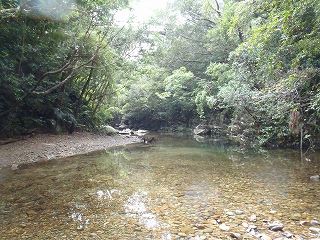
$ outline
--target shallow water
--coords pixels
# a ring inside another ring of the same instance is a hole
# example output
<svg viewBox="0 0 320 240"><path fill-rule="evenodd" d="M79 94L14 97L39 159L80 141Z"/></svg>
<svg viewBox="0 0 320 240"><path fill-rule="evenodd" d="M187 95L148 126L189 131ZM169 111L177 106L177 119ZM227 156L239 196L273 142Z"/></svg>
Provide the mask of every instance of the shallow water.
<svg viewBox="0 0 320 240"><path fill-rule="evenodd" d="M308 227L320 228L320 226L307 226L314 219L320 221L320 183L311 181L309 177L320 173L320 154L316 153L301 162L299 152L291 150L264 151L259 153L243 152L220 142L200 143L185 137L168 137L163 137L154 145L134 145L102 152L79 156L26 166L16 171L9 169L0 169L0 239L188 239L231 239L231 232L240 234L243 239L273 239L293 235L290 239L310 239L320 237ZM269 224L276 221L284 225L283 231L275 232L268 229ZM307 221L301 226L300 221Z"/></svg>

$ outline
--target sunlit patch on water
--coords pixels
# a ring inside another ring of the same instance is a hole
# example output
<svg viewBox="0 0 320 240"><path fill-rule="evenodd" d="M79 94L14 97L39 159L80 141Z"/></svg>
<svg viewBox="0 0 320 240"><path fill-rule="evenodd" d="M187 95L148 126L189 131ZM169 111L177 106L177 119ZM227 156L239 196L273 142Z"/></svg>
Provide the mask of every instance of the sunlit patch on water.
<svg viewBox="0 0 320 240"><path fill-rule="evenodd" d="M145 192L137 192L135 193L129 197L125 205L124 206L126 214L130 217L136 218L140 224L147 228L148 229L154 229L160 227L160 224L156 218L156 215L149 211L148 210L146 205L147 199L147 193Z"/></svg>
<svg viewBox="0 0 320 240"><path fill-rule="evenodd" d="M172 234L170 233L165 233L161 236L161 240L171 240L172 238Z"/></svg>
<svg viewBox="0 0 320 240"><path fill-rule="evenodd" d="M77 229L79 230L83 230L89 223L90 222L88 218L87 220L84 215L80 212L73 212L71 215L72 220L78 224Z"/></svg>
<svg viewBox="0 0 320 240"><path fill-rule="evenodd" d="M109 190L104 191L100 190L99 190L95 193L97 194L97 198L100 200L105 199L111 199L113 198Z"/></svg>

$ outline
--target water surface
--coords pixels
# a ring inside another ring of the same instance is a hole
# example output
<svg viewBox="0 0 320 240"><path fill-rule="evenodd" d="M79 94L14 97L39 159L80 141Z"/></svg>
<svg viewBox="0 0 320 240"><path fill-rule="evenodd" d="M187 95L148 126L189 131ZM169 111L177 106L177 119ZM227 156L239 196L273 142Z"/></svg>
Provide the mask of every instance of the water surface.
<svg viewBox="0 0 320 240"><path fill-rule="evenodd" d="M306 226L312 220L320 220L320 184L310 180L310 176L320 173L320 156L317 152L301 162L299 153L292 150L283 150L263 151L258 153L244 152L219 142L210 143L200 143L188 137L163 137L154 145L134 145L116 149L26 166L16 171L5 169L0 170L0 239L227 239L231 238L231 232L240 234L245 239L269 239L294 235L291 239L310 239L319 237ZM269 224L276 221L284 225L283 231L273 232L268 229ZM303 226L300 221L308 221Z"/></svg>

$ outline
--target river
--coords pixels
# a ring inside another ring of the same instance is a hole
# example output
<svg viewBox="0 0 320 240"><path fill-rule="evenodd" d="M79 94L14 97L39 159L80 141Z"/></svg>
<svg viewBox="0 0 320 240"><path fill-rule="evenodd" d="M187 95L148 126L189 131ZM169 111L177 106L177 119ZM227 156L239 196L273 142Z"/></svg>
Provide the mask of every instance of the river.
<svg viewBox="0 0 320 240"><path fill-rule="evenodd" d="M301 161L299 152L292 150L272 150L246 151L219 141L204 142L200 143L189 137L169 136L162 136L154 145L135 144L115 149L24 166L14 172L10 168L0 169L0 239L161 239L230 239L234 238L251 239L319 239L320 203L320 183L309 178L320 173L320 153L314 153Z"/></svg>

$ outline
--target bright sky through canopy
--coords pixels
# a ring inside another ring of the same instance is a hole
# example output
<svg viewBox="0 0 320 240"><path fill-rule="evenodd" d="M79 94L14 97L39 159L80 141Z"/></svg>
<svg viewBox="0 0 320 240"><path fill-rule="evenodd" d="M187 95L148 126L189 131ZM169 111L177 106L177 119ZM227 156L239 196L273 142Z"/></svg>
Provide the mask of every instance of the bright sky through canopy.
<svg viewBox="0 0 320 240"><path fill-rule="evenodd" d="M134 22L138 24L141 23L148 21L151 17L153 15L159 10L164 9L169 1L170 0L134 0L130 2L130 6L131 10L124 10L119 12L116 16L116 21L120 24L125 24L132 15L134 18Z"/></svg>

